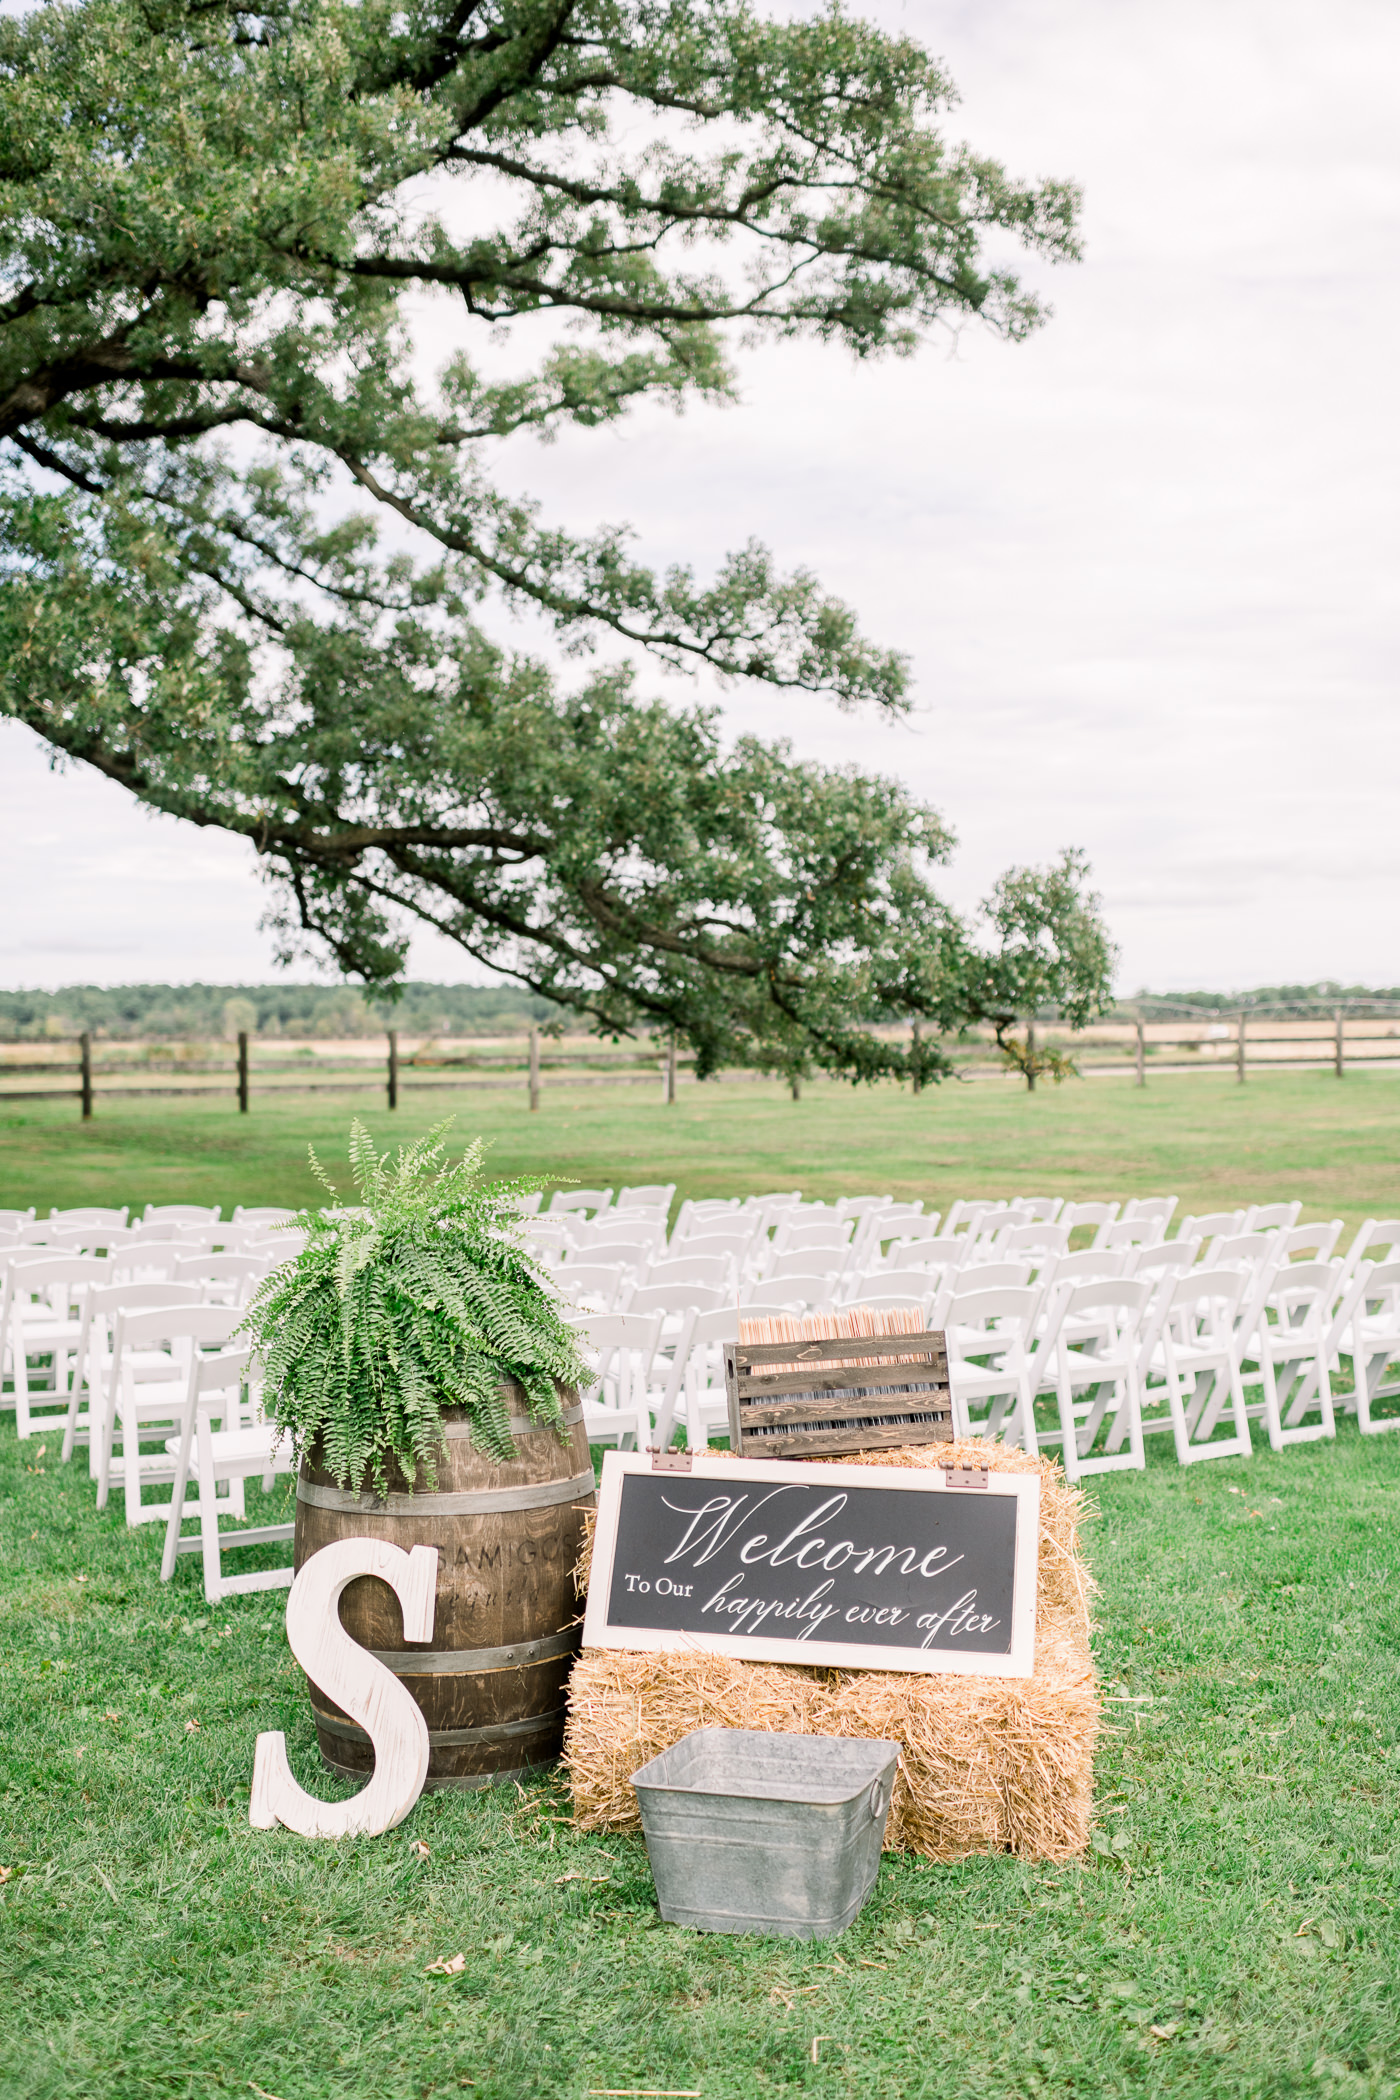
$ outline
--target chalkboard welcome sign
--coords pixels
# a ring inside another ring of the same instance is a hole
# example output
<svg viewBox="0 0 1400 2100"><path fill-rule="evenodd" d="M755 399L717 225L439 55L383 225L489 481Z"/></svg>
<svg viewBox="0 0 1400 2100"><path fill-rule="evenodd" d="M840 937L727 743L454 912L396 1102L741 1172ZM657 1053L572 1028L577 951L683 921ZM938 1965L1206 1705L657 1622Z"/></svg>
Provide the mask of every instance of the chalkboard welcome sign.
<svg viewBox="0 0 1400 2100"><path fill-rule="evenodd" d="M583 1638L589 1647L715 1653L752 1660L883 1670L1028 1676L1033 1672L1039 1501L1037 1474L976 1473L977 1487L950 1486L944 1470L696 1457L689 1472L655 1471L647 1454L608 1452L604 1460Z"/></svg>

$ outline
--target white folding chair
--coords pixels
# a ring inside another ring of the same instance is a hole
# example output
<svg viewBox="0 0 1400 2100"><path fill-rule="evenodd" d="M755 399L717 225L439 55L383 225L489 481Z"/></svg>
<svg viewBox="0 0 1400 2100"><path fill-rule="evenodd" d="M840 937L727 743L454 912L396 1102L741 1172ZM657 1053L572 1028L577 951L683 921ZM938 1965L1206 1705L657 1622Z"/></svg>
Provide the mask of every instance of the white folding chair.
<svg viewBox="0 0 1400 2100"><path fill-rule="evenodd" d="M105 1508L114 1477L122 1481L127 1526L167 1520L169 1503L149 1504L143 1498L143 1487L173 1484L174 1464L163 1439L178 1433L189 1363L204 1349L226 1347L243 1317L238 1309L203 1305L118 1312L114 1328L110 1401L102 1417L96 1502L99 1510ZM241 1483L230 1481L230 1514L243 1515ZM158 1452L142 1452L140 1443L160 1435L162 1447ZM121 1456L113 1448L120 1437Z"/></svg>
<svg viewBox="0 0 1400 2100"><path fill-rule="evenodd" d="M160 1580L171 1580L179 1553L201 1551L205 1599L216 1604L228 1596L289 1586L294 1574L290 1566L229 1576L222 1571L223 1551L293 1539L295 1525L290 1521L220 1533L220 1514L242 1515L246 1479L260 1475L264 1491L270 1491L275 1475L296 1472L298 1463L290 1440L263 1419L251 1395L248 1408L258 1419L243 1425L243 1390L249 1379L251 1351L245 1347L192 1358L186 1378L178 1432L166 1441L165 1452L175 1462ZM181 1525L190 1512L189 1483L194 1482L200 1534L184 1539ZM213 1416L232 1422L239 1426L214 1429ZM216 1490L227 1483L229 1494L220 1499Z"/></svg>
<svg viewBox="0 0 1400 2100"><path fill-rule="evenodd" d="M278 1207L256 1207L236 1206L231 1222L238 1225L267 1227L291 1222L296 1215L294 1210ZM540 1199L537 1193L533 1200L537 1208Z"/></svg>
<svg viewBox="0 0 1400 2100"><path fill-rule="evenodd" d="M1171 1429L1178 1461L1182 1465L1212 1459L1253 1454L1241 1375L1238 1316L1255 1279L1247 1269L1190 1269L1178 1276L1163 1276L1156 1320L1145 1338L1139 1361L1145 1409L1165 1399L1168 1413L1158 1418L1144 1412L1143 1428L1148 1432ZM1234 1433L1222 1439L1213 1434L1228 1402Z"/></svg>
<svg viewBox="0 0 1400 2100"><path fill-rule="evenodd" d="M34 1250L7 1261L0 1285L0 1333L13 1387L5 1402L15 1408L17 1436L23 1439L65 1426L72 1372L82 1330L82 1301L84 1293L108 1280L111 1272L108 1260L95 1257Z"/></svg>
<svg viewBox="0 0 1400 2100"><path fill-rule="evenodd" d="M569 1319L585 1346L596 1355L595 1382L581 1396L585 1424L590 1443L614 1442L621 1449L629 1442L640 1451L652 1442L651 1381L663 1325L662 1315L586 1314Z"/></svg>
<svg viewBox="0 0 1400 2100"><path fill-rule="evenodd" d="M1341 1276L1341 1262L1315 1262L1281 1267L1274 1276L1263 1309L1244 1350L1256 1361L1263 1390L1263 1413L1272 1449L1277 1452L1289 1445L1335 1437L1328 1359L1331 1320ZM1302 1416L1317 1409L1320 1422L1303 1426Z"/></svg>
<svg viewBox="0 0 1400 2100"><path fill-rule="evenodd" d="M148 1203L144 1211L142 1222L148 1225L158 1223L162 1225L218 1223L221 1217L221 1206L206 1206L182 1204L153 1205Z"/></svg>
<svg viewBox="0 0 1400 2100"><path fill-rule="evenodd" d="M62 1460L69 1461L78 1440L89 1444L89 1476L97 1479L102 1419L111 1396L112 1329L119 1312L198 1304L204 1299L200 1284L161 1282L108 1284L90 1287L83 1295L80 1333L73 1364L62 1449ZM147 1367L158 1368L167 1361L168 1351L156 1348L146 1354Z"/></svg>
<svg viewBox="0 0 1400 2100"><path fill-rule="evenodd" d="M614 1312L635 1285L635 1271L621 1264L594 1264L579 1262L562 1266L551 1273L550 1280L562 1303L575 1306L585 1311Z"/></svg>
<svg viewBox="0 0 1400 2100"><path fill-rule="evenodd" d="M603 1190L575 1189L571 1190L557 1190L552 1196L546 1215L556 1215L562 1212L589 1211L598 1214L606 1211L612 1201L613 1192L610 1188Z"/></svg>
<svg viewBox="0 0 1400 2100"><path fill-rule="evenodd" d="M739 1301L747 1311L760 1303L777 1305L786 1311L798 1310L811 1311L833 1309L841 1303L839 1276L818 1271L811 1273L792 1272L777 1276L770 1274L740 1284Z"/></svg>
<svg viewBox="0 0 1400 2100"><path fill-rule="evenodd" d="M120 1230L127 1226L129 1219L129 1206L118 1207L80 1207L62 1210L50 1209L49 1222L57 1227L90 1226ZM32 1220L35 1214L32 1210L27 1215Z"/></svg>
<svg viewBox="0 0 1400 2100"><path fill-rule="evenodd" d="M1033 1454L1037 1448L1031 1399L1030 1366L1036 1316L1044 1295L1039 1288L1022 1286L958 1291L933 1323L945 1331L954 1428L956 1436L997 1438L1010 1415L1012 1438ZM972 1406L985 1403L986 1412L974 1420Z"/></svg>
<svg viewBox="0 0 1400 2100"><path fill-rule="evenodd" d="M1164 1275L1185 1273L1196 1261L1202 1243L1194 1237L1184 1241L1177 1239L1152 1246L1126 1250L1124 1256L1125 1267L1122 1273L1157 1279Z"/></svg>
<svg viewBox="0 0 1400 2100"><path fill-rule="evenodd" d="M1278 1249L1280 1259L1287 1264L1299 1259L1327 1261L1332 1259L1343 1228L1342 1219L1334 1219L1328 1222L1295 1226L1282 1231Z"/></svg>
<svg viewBox="0 0 1400 2100"><path fill-rule="evenodd" d="M962 1267L972 1254L975 1243L970 1235L929 1232L912 1234L895 1238L884 1256L879 1258L875 1249L867 1252L864 1263L865 1274L875 1275L886 1269L905 1269L916 1267L944 1269ZM851 1267L857 1264L853 1254Z"/></svg>
<svg viewBox="0 0 1400 2100"><path fill-rule="evenodd" d="M667 1216L676 1192L676 1184L650 1184L618 1188L614 1207L619 1211L643 1211L660 1214L663 1219Z"/></svg>
<svg viewBox="0 0 1400 2100"><path fill-rule="evenodd" d="M134 1236L115 1250L111 1258L111 1271L114 1282L128 1280L134 1283L167 1279L174 1282L178 1263L188 1257L191 1250L188 1244L174 1239L145 1239Z"/></svg>
<svg viewBox="0 0 1400 2100"><path fill-rule="evenodd" d="M1095 1202L1067 1202L1059 1214L1057 1222L1067 1227L1071 1232L1091 1226L1095 1227L1094 1247L1101 1246L1105 1229L1118 1219L1120 1208L1119 1203Z"/></svg>
<svg viewBox="0 0 1400 2100"><path fill-rule="evenodd" d="M1123 1206L1121 1215L1123 1220L1135 1220L1143 1218L1151 1218L1161 1221L1163 1236L1177 1207L1178 1199L1174 1196L1165 1197L1129 1199Z"/></svg>
<svg viewBox="0 0 1400 2100"><path fill-rule="evenodd" d="M1386 1371L1400 1359L1400 1259L1381 1264L1363 1262L1347 1288L1334 1316L1328 1344L1327 1361L1339 1365L1342 1357L1349 1359L1353 1391L1334 1395L1334 1406L1357 1414L1360 1433L1373 1436L1400 1427L1400 1412L1378 1416L1373 1412L1378 1402L1400 1400L1400 1382L1384 1383Z"/></svg>
<svg viewBox="0 0 1400 2100"><path fill-rule="evenodd" d="M1139 1359L1140 1331L1153 1287L1147 1280L1122 1279L1084 1282L1054 1291L1045 1334L1030 1363L1032 1410L1037 1392L1054 1385L1059 1427L1035 1433L1038 1445L1059 1441L1066 1478L1072 1482L1085 1475L1145 1467ZM1105 1450L1097 1455L1092 1448L1108 1413L1113 1417ZM1120 1452L1125 1435L1129 1450ZM1087 1390L1087 1402L1076 1401Z"/></svg>
<svg viewBox="0 0 1400 2100"><path fill-rule="evenodd" d="M1113 1250L1090 1247L1062 1255L1044 1270L1038 1272L1038 1281L1057 1291L1064 1286L1089 1282L1114 1281L1129 1273L1131 1250L1119 1249Z"/></svg>
<svg viewBox="0 0 1400 2100"><path fill-rule="evenodd" d="M870 1304L874 1296L926 1309L932 1305L942 1279L938 1271L922 1267L880 1269L853 1283L842 1299L843 1305Z"/></svg>

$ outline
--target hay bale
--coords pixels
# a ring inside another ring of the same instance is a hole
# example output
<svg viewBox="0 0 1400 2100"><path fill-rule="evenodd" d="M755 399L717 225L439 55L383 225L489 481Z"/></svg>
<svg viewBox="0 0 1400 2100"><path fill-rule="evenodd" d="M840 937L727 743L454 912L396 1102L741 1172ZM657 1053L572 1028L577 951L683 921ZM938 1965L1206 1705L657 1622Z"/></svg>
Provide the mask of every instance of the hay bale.
<svg viewBox="0 0 1400 2100"><path fill-rule="evenodd" d="M921 1467L956 1464L1041 1473L1041 1506L1035 1670L1030 1679L840 1670L673 1653L584 1650L572 1673L563 1760L571 1783L576 1824L587 1830L640 1828L631 1774L693 1729L712 1725L895 1740L903 1747L885 1844L942 1861L1003 1849L1028 1857L1062 1861L1082 1851L1087 1841L1100 1706L1090 1648L1092 1583L1079 1548L1085 1503L1055 1463L997 1443L976 1441L868 1454L839 1462ZM578 1580L586 1587L586 1556Z"/></svg>

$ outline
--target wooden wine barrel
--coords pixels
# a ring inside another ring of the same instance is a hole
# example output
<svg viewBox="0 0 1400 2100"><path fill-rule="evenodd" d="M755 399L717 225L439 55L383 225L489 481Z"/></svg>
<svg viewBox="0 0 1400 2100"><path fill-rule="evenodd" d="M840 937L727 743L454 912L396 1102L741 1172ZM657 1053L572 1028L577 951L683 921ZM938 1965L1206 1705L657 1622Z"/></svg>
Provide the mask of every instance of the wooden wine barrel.
<svg viewBox="0 0 1400 2100"><path fill-rule="evenodd" d="M563 1740L566 1680L579 1644L579 1604L571 1581L583 1539L584 1515L594 1504L594 1477L582 1414L573 1393L564 1394L566 1439L526 1417L524 1394L510 1387L515 1460L501 1465L473 1445L465 1415L444 1414L444 1440L433 1491L391 1475L388 1497L343 1491L312 1457L303 1463L297 1487L295 1566L335 1539L381 1537L407 1551L417 1544L435 1545L439 1554L435 1626L431 1645L405 1643L398 1597L384 1584L365 1577L349 1585L341 1598L341 1620L347 1631L398 1675L422 1708L429 1730L428 1788L473 1788L496 1783L557 1757ZM370 1738L313 1685L311 1695L322 1758L346 1777L366 1777L374 1763Z"/></svg>

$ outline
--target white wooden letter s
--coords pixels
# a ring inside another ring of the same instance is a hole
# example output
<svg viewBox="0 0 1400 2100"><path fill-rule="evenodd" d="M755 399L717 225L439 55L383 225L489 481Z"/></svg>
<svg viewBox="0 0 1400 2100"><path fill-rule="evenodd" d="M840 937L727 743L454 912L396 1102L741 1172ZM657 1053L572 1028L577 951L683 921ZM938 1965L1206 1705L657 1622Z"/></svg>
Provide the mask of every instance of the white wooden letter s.
<svg viewBox="0 0 1400 2100"><path fill-rule="evenodd" d="M428 1767L429 1739L425 1718L411 1695L387 1667L348 1636L339 1619L339 1597L350 1582L362 1576L376 1576L396 1590L401 1606L406 1640L431 1640L434 1623L438 1549L419 1545L408 1554L386 1541L350 1537L325 1546L307 1560L292 1584L286 1611L287 1638L294 1656L314 1684L372 1737L375 1770L365 1788L349 1800L327 1804L304 1792L290 1773L283 1732L262 1732L257 1737L249 1813L252 1827L271 1830L278 1822L304 1836L318 1838L381 1834L404 1820L421 1793Z"/></svg>

